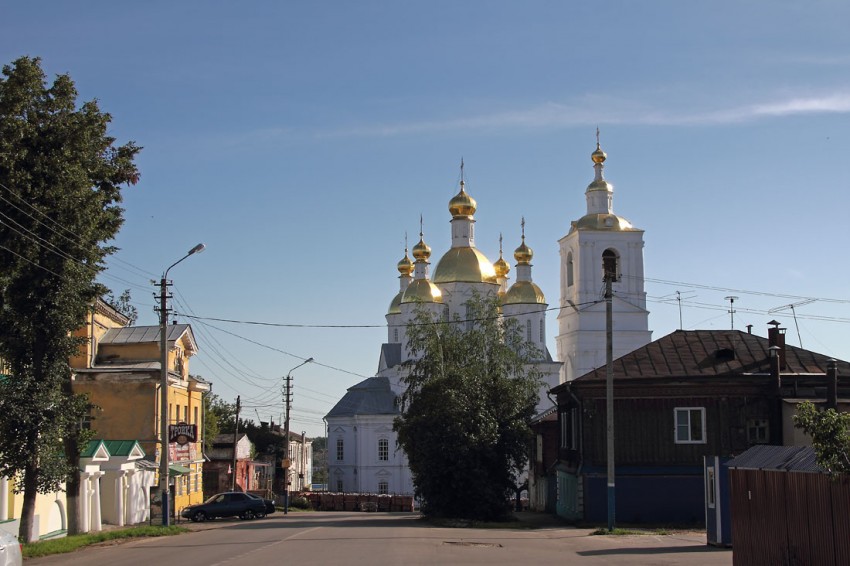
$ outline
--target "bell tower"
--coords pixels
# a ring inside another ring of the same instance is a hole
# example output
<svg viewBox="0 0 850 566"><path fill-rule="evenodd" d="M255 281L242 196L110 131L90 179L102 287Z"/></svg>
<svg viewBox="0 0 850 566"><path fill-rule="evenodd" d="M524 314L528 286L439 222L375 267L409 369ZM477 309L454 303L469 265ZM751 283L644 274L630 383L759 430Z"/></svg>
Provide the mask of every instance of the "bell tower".
<svg viewBox="0 0 850 566"><path fill-rule="evenodd" d="M574 379L605 364L606 325L603 292L603 280L606 270L613 271L613 346L615 359L651 342L644 287L643 242L643 230L636 228L626 219L613 213L613 186L605 180L603 172L607 154L601 149L597 129L597 148L591 155L596 175L585 191L587 212L581 219L571 222L569 233L559 240L561 269L560 308L558 319L557 355L563 363L562 380L566 381Z"/></svg>

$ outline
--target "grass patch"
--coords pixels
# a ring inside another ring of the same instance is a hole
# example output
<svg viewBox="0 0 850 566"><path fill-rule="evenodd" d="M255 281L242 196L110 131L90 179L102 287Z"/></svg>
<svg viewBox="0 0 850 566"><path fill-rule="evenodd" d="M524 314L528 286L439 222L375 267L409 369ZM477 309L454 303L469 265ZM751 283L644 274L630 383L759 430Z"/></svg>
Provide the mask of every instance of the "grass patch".
<svg viewBox="0 0 850 566"><path fill-rule="evenodd" d="M131 528L93 533L89 533L24 544L23 549L23 558L32 558L56 554L72 552L80 548L108 541L134 538L168 536L189 532L187 528L176 526L143 526Z"/></svg>

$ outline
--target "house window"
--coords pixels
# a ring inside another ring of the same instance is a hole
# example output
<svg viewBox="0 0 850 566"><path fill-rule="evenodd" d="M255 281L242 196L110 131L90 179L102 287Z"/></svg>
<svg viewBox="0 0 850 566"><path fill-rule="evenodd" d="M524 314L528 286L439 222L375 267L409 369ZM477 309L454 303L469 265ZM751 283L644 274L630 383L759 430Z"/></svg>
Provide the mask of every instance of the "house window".
<svg viewBox="0 0 850 566"><path fill-rule="evenodd" d="M199 424L198 413L199 410L197 406L193 408L193 413L194 419L192 424Z"/></svg>
<svg viewBox="0 0 850 566"><path fill-rule="evenodd" d="M378 493L382 495L384 495L388 494L388 482L385 480L381 480L378 484Z"/></svg>
<svg viewBox="0 0 850 566"><path fill-rule="evenodd" d="M340 438L337 438L336 445L336 460L340 461L344 460L344 439Z"/></svg>
<svg viewBox="0 0 850 566"><path fill-rule="evenodd" d="M767 419L754 418L747 421L747 439L750 444L766 444L769 440L769 423Z"/></svg>
<svg viewBox="0 0 850 566"><path fill-rule="evenodd" d="M705 427L705 409L701 407L697 408L674 408L675 436L675 442L678 444L702 444L706 442Z"/></svg>
<svg viewBox="0 0 850 566"><path fill-rule="evenodd" d="M378 440L378 457L379 461L388 461L389 449L389 444L388 439L382 439L384 438Z"/></svg>
<svg viewBox="0 0 850 566"><path fill-rule="evenodd" d="M187 405L182 409L184 409L183 414L183 422L187 422L188 424L188 405Z"/></svg>
<svg viewBox="0 0 850 566"><path fill-rule="evenodd" d="M574 450L578 449L578 408L572 408L560 413L561 441L560 445L562 449L569 449Z"/></svg>

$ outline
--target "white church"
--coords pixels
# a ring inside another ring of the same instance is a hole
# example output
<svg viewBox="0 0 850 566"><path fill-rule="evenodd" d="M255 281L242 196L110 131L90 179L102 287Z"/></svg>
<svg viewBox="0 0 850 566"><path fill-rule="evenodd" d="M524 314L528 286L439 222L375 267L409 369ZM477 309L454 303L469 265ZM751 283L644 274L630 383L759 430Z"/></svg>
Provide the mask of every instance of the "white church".
<svg viewBox="0 0 850 566"><path fill-rule="evenodd" d="M462 173L459 192L449 202L452 244L430 273L431 250L420 231L420 241L412 248L413 262L406 253L398 265L400 287L386 314L388 336L380 351L377 375L351 387L325 417L328 429L328 488L332 491L389 494L414 494L413 482L404 452L397 446L392 423L400 411L400 394L404 391L402 363L410 359L404 326L412 320L418 304L450 321L455 315L465 319L465 303L476 293L484 297L498 296L503 316L517 318L528 339L542 352L542 359L534 361L544 380L537 407L538 413L553 407L545 392L562 382L576 378L605 364L605 304L601 300L603 253L616 257L618 276L614 286L613 316L617 339L613 349L615 358L651 342L643 277L643 231L613 212L613 186L604 179L603 168L607 157L598 144L592 156L596 176L586 189L587 214L572 223L568 234L560 239L561 286L558 312L557 361L552 358L546 346L545 328L548 302L531 275L533 251L526 245L523 220L522 242L515 250L516 282L508 285L510 268L502 256L494 263L475 247L474 237L476 201L466 192Z"/></svg>

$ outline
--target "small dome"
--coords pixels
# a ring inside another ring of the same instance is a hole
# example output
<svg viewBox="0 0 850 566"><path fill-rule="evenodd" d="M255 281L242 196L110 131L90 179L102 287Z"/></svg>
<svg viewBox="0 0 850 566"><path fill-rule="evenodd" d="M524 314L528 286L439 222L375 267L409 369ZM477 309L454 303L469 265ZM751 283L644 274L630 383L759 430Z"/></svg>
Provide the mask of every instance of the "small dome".
<svg viewBox="0 0 850 566"><path fill-rule="evenodd" d="M607 159L607 155L601 148L597 143L597 148L591 155L592 161L597 164L602 164Z"/></svg>
<svg viewBox="0 0 850 566"><path fill-rule="evenodd" d="M406 250L404 257L398 262L397 267L398 272L403 276L409 276L413 273L414 269L413 263L408 256Z"/></svg>
<svg viewBox="0 0 850 566"><path fill-rule="evenodd" d="M641 231L637 228L634 228L628 220L615 214L599 213L591 213L572 223L570 233L577 231L593 230L604 231Z"/></svg>
<svg viewBox="0 0 850 566"><path fill-rule="evenodd" d="M400 300L400 304L423 302L424 303L442 303L442 293L438 287L426 279L415 279L407 288Z"/></svg>
<svg viewBox="0 0 850 566"><path fill-rule="evenodd" d="M494 263L494 269L497 277L501 278L507 276L510 270L509 265L500 254L500 258Z"/></svg>
<svg viewBox="0 0 850 566"><path fill-rule="evenodd" d="M530 281L516 281L507 292L501 301L502 305L519 304L547 304L543 293L539 287L534 283Z"/></svg>
<svg viewBox="0 0 850 566"><path fill-rule="evenodd" d="M388 315L399 314L401 313L400 305L403 296L403 292L399 292L392 300L387 313Z"/></svg>
<svg viewBox="0 0 850 566"><path fill-rule="evenodd" d="M477 204L475 200L465 192L465 183L461 180L461 189L459 193L450 200L448 208L450 213L454 218L465 217L471 217L475 212L477 208Z"/></svg>
<svg viewBox="0 0 850 566"><path fill-rule="evenodd" d="M518 264L529 264L533 256L533 250L526 245L524 239L521 244L514 252L514 257Z"/></svg>
<svg viewBox="0 0 850 566"><path fill-rule="evenodd" d="M420 234L420 241L414 246L412 250L412 254L416 260L426 260L430 257L431 253L431 248L424 241Z"/></svg>

